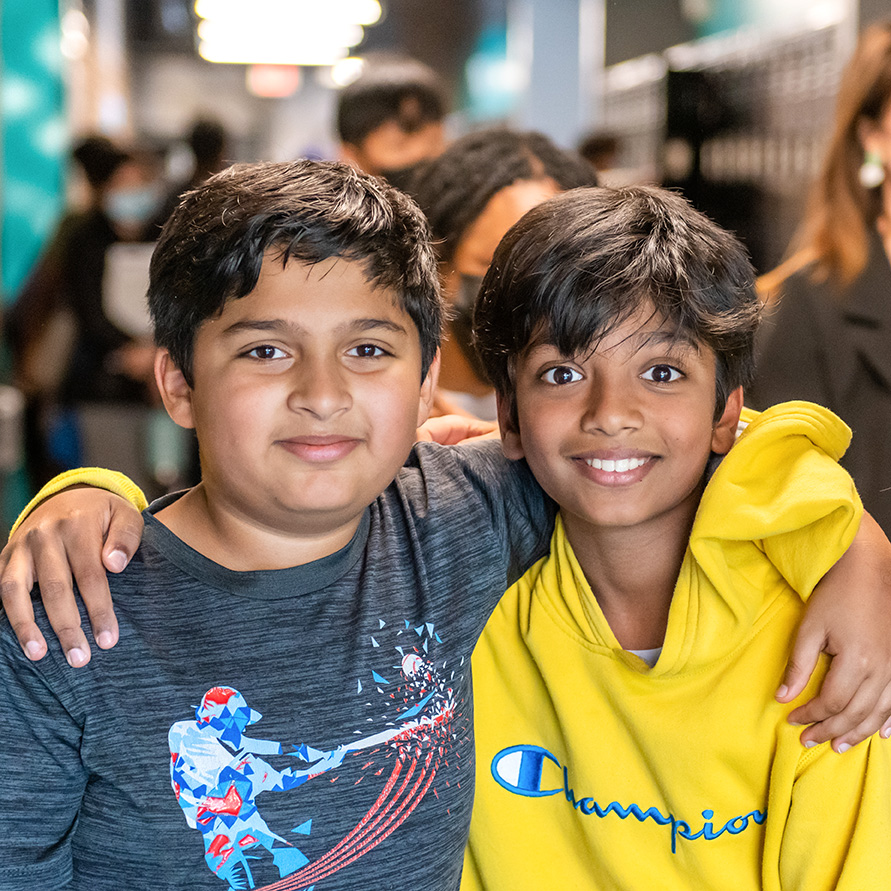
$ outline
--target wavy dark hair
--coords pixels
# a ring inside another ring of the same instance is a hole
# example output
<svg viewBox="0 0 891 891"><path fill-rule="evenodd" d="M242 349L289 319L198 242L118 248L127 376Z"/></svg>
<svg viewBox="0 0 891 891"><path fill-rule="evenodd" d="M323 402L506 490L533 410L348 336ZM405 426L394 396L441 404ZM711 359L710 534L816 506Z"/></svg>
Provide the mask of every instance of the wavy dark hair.
<svg viewBox="0 0 891 891"><path fill-rule="evenodd" d="M344 88L339 94L336 118L338 134L342 142L360 146L369 134L388 121L395 121L403 133L415 133L427 124L443 121L448 110L443 84L437 74L428 66L414 59L395 56L379 55L367 60L366 67L358 79Z"/></svg>
<svg viewBox="0 0 891 891"><path fill-rule="evenodd" d="M409 197L378 179L360 173L343 163L306 161L233 165L186 195L165 225L151 260L148 300L158 346L166 347L191 386L194 337L202 322L221 313L226 302L246 296L255 288L267 251L278 250L283 265L292 259L309 265L334 257L363 263L370 285L392 289L419 330L424 377L439 346L444 315L436 264L424 215Z"/></svg>
<svg viewBox="0 0 891 891"><path fill-rule="evenodd" d="M481 214L493 196L517 181L551 178L561 190L597 185L596 171L574 151L562 149L543 134L533 131L519 131L498 127L473 132L455 141L439 157L419 165L406 186L427 217L440 261L450 262L462 236Z"/></svg>
<svg viewBox="0 0 891 891"><path fill-rule="evenodd" d="M677 336L713 350L717 361L715 418L719 417L732 390L750 383L754 373L754 336L760 321L762 308L754 287L754 271L742 244L677 194L657 187L579 189L559 195L530 210L504 237L484 278L474 317L475 342L485 369L498 393L512 404L512 415L516 423L513 376L517 358L533 343L549 343L566 356L584 355L597 347L597 341L647 305Z"/></svg>

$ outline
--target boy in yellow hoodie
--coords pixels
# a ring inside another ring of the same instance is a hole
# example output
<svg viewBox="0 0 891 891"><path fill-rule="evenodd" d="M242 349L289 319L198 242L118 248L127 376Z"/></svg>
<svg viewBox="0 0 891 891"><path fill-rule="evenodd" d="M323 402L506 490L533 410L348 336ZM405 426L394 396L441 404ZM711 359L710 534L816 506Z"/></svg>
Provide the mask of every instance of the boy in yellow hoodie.
<svg viewBox="0 0 891 891"><path fill-rule="evenodd" d="M848 481L814 471L812 486L780 491L766 481L770 467L793 462L806 477L814 444L840 457L851 433L832 413L804 402L756 415L743 411L743 388L753 376L753 337L761 315L750 266L740 243L673 194L653 188L575 190L535 208L508 233L483 284L475 321L481 356L498 394L500 423L507 456L524 460L561 509L549 552L502 599L473 655L478 783L462 888L778 889L879 888L891 873L891 751L875 736L841 757L825 745L804 747L773 692L802 609L801 598L818 580L814 570L830 554L841 554L856 532L862 511ZM731 452L742 414L745 428ZM810 536L787 534L811 526Z"/></svg>

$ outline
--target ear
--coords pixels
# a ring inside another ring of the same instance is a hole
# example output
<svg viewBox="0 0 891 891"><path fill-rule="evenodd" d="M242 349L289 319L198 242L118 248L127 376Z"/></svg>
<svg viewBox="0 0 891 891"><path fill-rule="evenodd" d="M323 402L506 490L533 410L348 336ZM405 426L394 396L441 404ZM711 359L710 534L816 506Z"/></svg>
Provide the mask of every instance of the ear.
<svg viewBox="0 0 891 891"><path fill-rule="evenodd" d="M501 436L503 453L509 460L518 460L524 457L524 452L520 432L517 425L513 420L511 408L511 400L499 392L496 396L498 422Z"/></svg>
<svg viewBox="0 0 891 891"><path fill-rule="evenodd" d="M168 350L164 348L159 348L156 353L154 365L155 380L167 413L176 424L187 429L191 429L195 426L192 407L192 389L188 384L182 372L174 362Z"/></svg>
<svg viewBox="0 0 891 891"><path fill-rule="evenodd" d="M723 455L727 453L735 442L740 414L743 407L744 396L742 387L738 387L730 393L722 414L714 427L711 448L714 453Z"/></svg>
<svg viewBox="0 0 891 891"><path fill-rule="evenodd" d="M437 350L436 354L429 368L421 387L416 428L419 427L429 418L433 404L437 384L440 370L441 360L440 350Z"/></svg>

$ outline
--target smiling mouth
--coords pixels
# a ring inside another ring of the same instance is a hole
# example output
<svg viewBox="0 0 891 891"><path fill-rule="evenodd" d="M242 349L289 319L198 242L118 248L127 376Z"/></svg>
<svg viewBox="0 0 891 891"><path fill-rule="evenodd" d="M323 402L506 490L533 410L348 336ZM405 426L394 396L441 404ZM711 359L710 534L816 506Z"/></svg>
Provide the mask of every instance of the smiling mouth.
<svg viewBox="0 0 891 891"><path fill-rule="evenodd" d="M298 458L314 463L336 462L351 453L359 444L359 440L354 438L339 436L307 436L277 441L279 445Z"/></svg>
<svg viewBox="0 0 891 891"><path fill-rule="evenodd" d="M628 458L613 460L594 458L584 459L584 463L597 470L616 473L626 473L643 466L651 459L649 458Z"/></svg>

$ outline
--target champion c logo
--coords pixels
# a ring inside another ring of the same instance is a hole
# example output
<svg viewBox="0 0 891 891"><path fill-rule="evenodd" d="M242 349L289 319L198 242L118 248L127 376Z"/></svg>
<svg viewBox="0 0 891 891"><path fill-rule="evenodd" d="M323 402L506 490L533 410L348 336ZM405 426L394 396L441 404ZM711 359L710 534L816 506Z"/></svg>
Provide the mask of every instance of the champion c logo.
<svg viewBox="0 0 891 891"><path fill-rule="evenodd" d="M507 748L496 754L491 763L491 772L494 779L509 792L529 797L547 797L563 791L562 786L552 789L541 790L543 766L545 760L550 761L560 769L560 764L554 756L544 748L532 745L519 745Z"/></svg>

